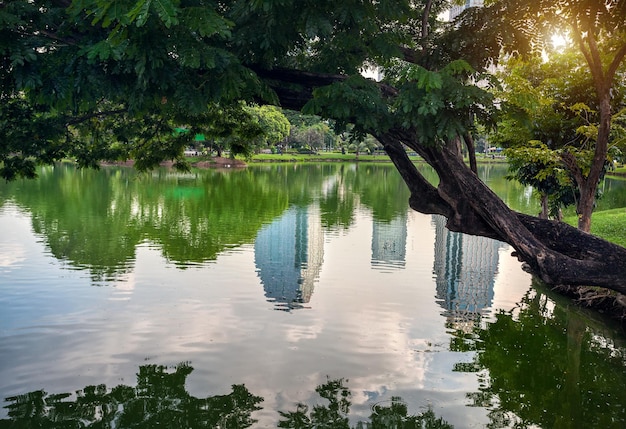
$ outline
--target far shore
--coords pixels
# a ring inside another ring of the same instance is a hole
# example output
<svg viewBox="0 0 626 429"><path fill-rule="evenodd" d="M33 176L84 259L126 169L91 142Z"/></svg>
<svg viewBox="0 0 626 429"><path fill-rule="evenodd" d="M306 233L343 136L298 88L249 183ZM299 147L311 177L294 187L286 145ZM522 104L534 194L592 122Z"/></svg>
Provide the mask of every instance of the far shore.
<svg viewBox="0 0 626 429"><path fill-rule="evenodd" d="M375 155L361 154L357 155L353 153L345 154L330 152L324 152L317 154L302 154L296 153L274 154L256 154L247 160L241 158L219 157L200 156L196 157L192 156L186 158L192 168L243 168L249 165L273 163L306 163L315 162L319 163L332 162L366 162L391 163L391 160L385 155ZM481 164L500 164L508 162L504 157L478 156L476 161ZM134 160L129 160L125 161L108 161L100 163L103 166L134 166ZM626 167L622 166L614 170L608 171L606 175L621 177L626 177ZM170 160L161 162L159 165L165 167L174 167L174 162ZM415 162L424 162L419 156L413 155L409 157Z"/></svg>
<svg viewBox="0 0 626 429"><path fill-rule="evenodd" d="M240 159L234 159L222 157L199 157L195 158L187 158L191 166L197 168L231 168L246 167L247 163ZM101 166L124 166L133 167L135 163L134 160L128 160L124 161L106 161L101 163ZM167 161L163 161L158 165L165 167L174 167L174 161L169 160Z"/></svg>

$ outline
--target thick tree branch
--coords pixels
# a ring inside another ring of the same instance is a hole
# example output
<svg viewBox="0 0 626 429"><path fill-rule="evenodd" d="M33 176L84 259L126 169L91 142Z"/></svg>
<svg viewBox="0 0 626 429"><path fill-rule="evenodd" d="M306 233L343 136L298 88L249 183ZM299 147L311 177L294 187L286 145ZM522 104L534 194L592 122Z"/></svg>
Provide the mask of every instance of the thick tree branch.
<svg viewBox="0 0 626 429"><path fill-rule="evenodd" d="M402 132L404 142L410 147L419 151L438 174L440 182L437 188L437 195L452 209L452 214L447 216L447 226L449 230L494 238L506 242L514 248L519 258L527 263L533 272L550 285L593 285L605 287L626 294L626 249L592 236L567 225L516 213L512 210L460 160L445 148L429 147L422 146L412 133ZM419 206L412 207L419 211Z"/></svg>
<svg viewBox="0 0 626 429"><path fill-rule="evenodd" d="M623 60L626 55L626 44L624 44L616 53L607 71L607 79L613 80L617 71Z"/></svg>
<svg viewBox="0 0 626 429"><path fill-rule="evenodd" d="M313 93L314 89L335 83L344 81L349 77L345 75L320 73L310 72L292 69L276 68L271 70L256 66L250 66L250 69L256 73L260 78L265 80L276 93L280 101L281 107L296 110L301 110L304 105L313 98ZM397 89L387 84L377 83L384 97L392 97L397 95Z"/></svg>
<svg viewBox="0 0 626 429"><path fill-rule="evenodd" d="M277 68L273 69L267 69L254 65L249 68L256 73L260 78L265 80L276 93L283 108L295 110L301 110L307 102L313 98L313 89L346 80L348 76L333 74L316 73L298 70Z"/></svg>
<svg viewBox="0 0 626 429"><path fill-rule="evenodd" d="M448 217L453 213L451 207L439 195L436 188L425 179L408 156L400 141L388 134L377 135L377 139L383 144L385 150L410 190L411 195L410 200L410 204L413 209L422 213L429 214L439 214Z"/></svg>

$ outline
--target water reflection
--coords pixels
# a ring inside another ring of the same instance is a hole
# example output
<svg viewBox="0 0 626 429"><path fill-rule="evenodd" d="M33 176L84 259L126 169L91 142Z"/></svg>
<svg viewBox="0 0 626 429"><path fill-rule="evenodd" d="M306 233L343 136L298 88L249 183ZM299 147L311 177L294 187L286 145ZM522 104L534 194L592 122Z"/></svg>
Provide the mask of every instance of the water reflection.
<svg viewBox="0 0 626 429"><path fill-rule="evenodd" d="M397 429L408 428L451 429L454 427L436 416L432 409L428 408L425 412L412 415L408 413L407 404L399 397L393 397L388 402L372 404L371 409L370 421L360 421L354 426L350 426L349 419L352 392L344 385L344 379L335 379L318 386L315 392L328 403L314 405L311 411L307 405L299 403L294 411L285 412L280 410L281 419L277 427L295 429L348 429L352 428L357 429Z"/></svg>
<svg viewBox="0 0 626 429"><path fill-rule="evenodd" d="M467 393L468 406L488 408L489 428L622 428L626 422L626 391L622 388L626 382L626 354L624 344L603 331L603 326L584 312L571 309L539 284L527 294L514 312L500 312L492 321L481 326L477 323L471 333L458 330L450 348L459 351L475 350L473 362L455 364L455 371L475 373L480 381L479 391ZM230 393L197 398L187 391L188 377L194 370L187 362L170 368L158 365L139 366L135 387L119 385L109 390L104 384L87 386L75 393L48 393L42 389L6 398L8 418L0 420L0 428L59 428L76 427L99 428L182 428L248 428L258 422L254 414L262 409L263 398L251 392L242 384L233 384ZM318 385L315 391L321 400L314 404L286 403L287 410L272 410L279 415L277 426L284 428L374 429L409 428L449 428L453 427L424 404L409 404L396 395L387 400L368 403L371 413L368 420L351 418L352 394L346 379L337 378ZM409 407L425 411L410 414Z"/></svg>
<svg viewBox="0 0 626 429"><path fill-rule="evenodd" d="M233 385L230 394L197 398L189 394L185 387L185 381L194 368L183 362L170 371L165 366L145 365L139 368L136 387L120 385L110 390L104 385L88 386L73 395L69 393L49 394L43 390L35 391L5 399L11 403L7 406L9 419L0 420L0 427L7 428L146 428L162 427L167 428L246 428L252 426L257 421L251 417L254 411L261 409L259 405L264 399L250 393L244 385Z"/></svg>
<svg viewBox="0 0 626 429"><path fill-rule="evenodd" d="M542 285L535 282L534 287L524 298L515 312L499 312L492 323L487 324L485 329L475 328L472 335L458 331L451 347L461 350L477 350L472 363L456 364L456 371L478 372L481 383L479 391L467 394L472 406L489 408L490 427L593 428L622 428L626 423L626 363L626 351L622 339L616 339L603 325L594 319L595 315L573 307L563 298L554 294Z"/></svg>
<svg viewBox="0 0 626 429"><path fill-rule="evenodd" d="M495 277L498 271L499 250L505 247L504 243L483 237L473 236L449 231L445 227L446 220L443 216L433 215L432 220L435 227L435 243L434 272L436 279L436 296L440 305L444 308L443 315L447 318L448 325L457 329L471 330L485 310L491 306L494 294L494 285Z"/></svg>
<svg viewBox="0 0 626 429"><path fill-rule="evenodd" d="M406 261L407 225L406 211L403 215L399 215L387 222L383 221L373 221L372 246L372 266L379 269L392 268L404 268Z"/></svg>
<svg viewBox="0 0 626 429"><path fill-rule="evenodd" d="M298 410L297 401L305 403L304 416L312 422L316 399L308 396L325 375L350 377L353 387L351 424L375 427L375 419L365 422L371 407L383 416L385 407L402 408L402 401L389 398L396 394L409 399L407 417L420 415L424 405L433 404L436 412L458 427L479 427L490 422L496 428L499 416L523 422L543 407L541 400L526 401L523 406L538 408L531 411L515 409L519 395L532 396L524 382L547 371L537 362L537 374L503 377L503 373L519 367L523 350L505 353L497 347L514 347L516 335L538 335L537 350L568 357L575 369L575 356L558 347L541 348L546 334L530 325L517 334L517 320L497 319L493 329L488 323L495 305L517 301L531 283L513 258L498 259L498 242L450 233L435 219L409 211L407 190L391 166L293 165L223 173L208 171L195 174L138 176L130 170L112 169L94 172L60 168L35 181L0 184L0 213L5 230L0 238L0 389L3 397L33 390L44 384L51 390L65 391L102 381L112 386L132 375L143 360L171 364L190 359L198 371L184 386L203 404L203 391L222 392L232 383L242 383L265 398L267 410L254 410L249 417L270 428L279 417L275 410ZM571 406L594 408L598 400L611 404L597 408L623 423L624 395L611 393L624 385L624 364L596 371L608 380L613 370L615 385L605 389L611 394L590 396L582 392L605 388L594 381L595 370L581 361L579 375L566 380L550 376L542 395L579 380L580 387L566 391L584 398ZM561 339L573 350L587 345L580 341L580 323L560 329ZM592 326L590 345L609 348L610 335ZM32 411L43 401L54 401L55 396L36 392L23 400ZM511 346L495 335L500 329L512 329ZM267 308L293 310L303 305L314 309L287 314ZM564 402L547 402L554 417ZM77 395L58 399L76 408ZM84 388L82 396L100 395L98 388ZM108 288L86 288L97 278ZM508 278L499 277L493 292L497 266ZM599 356L580 359L599 361L608 355L599 351ZM509 182L493 182L502 192ZM622 345L614 345L615 355L623 354ZM535 371L531 365L523 366L525 375ZM518 193L505 189L513 202ZM594 423L600 417L582 415ZM475 352L485 357L474 360Z"/></svg>
<svg viewBox="0 0 626 429"><path fill-rule="evenodd" d="M324 251L324 237L319 209L315 204L307 207L293 207L285 212L282 216L260 230L255 240L254 248L255 252L255 264L268 301L275 303L275 309L287 311L300 308L310 301L316 281L322 266Z"/></svg>
<svg viewBox="0 0 626 429"><path fill-rule="evenodd" d="M119 385L110 390L103 384L85 387L74 395L70 393L52 394L39 390L7 398L8 419L0 419L0 428L68 428L72 427L91 428L155 428L180 429L221 428L240 429L247 428L258 422L253 417L254 412L262 409L263 398L252 394L243 384L231 386L231 393L200 398L190 395L184 385L193 368L187 363L182 363L173 368L155 365L144 365L139 367L136 387ZM334 379L316 387L316 393L328 403L316 404L311 410L306 404L297 404L294 411L278 411L281 417L277 426L282 428L305 429L323 428L332 429L376 429L417 428L448 429L452 427L429 408L425 412L411 415L405 402L399 397L394 397L387 403L372 404L370 421L360 421L355 425L350 425L351 392L343 379Z"/></svg>
<svg viewBox="0 0 626 429"><path fill-rule="evenodd" d="M176 174L158 169L148 176L136 174L132 169L108 168L99 171L77 170L69 164L41 169L38 180L0 184L0 204L11 201L31 213L33 229L44 237L47 246L55 257L78 269L88 269L95 281L115 280L132 271L137 247L147 241L159 247L166 259L183 268L216 260L219 254L254 242L257 236L263 237L270 232L258 233L263 227L281 218L290 207L299 207L317 211L306 216L316 218L307 227L309 231L314 227L329 232L350 228L360 207L367 207L373 218L371 261L373 267L384 270L404 267L406 262L408 190L391 165L362 165L324 164L308 166L272 166L225 172L208 170L185 174ZM521 190L501 179L499 183L492 177L492 186L503 187L503 194L519 194ZM435 175L430 170L424 172L427 178ZM277 298L268 292L270 299Z"/></svg>

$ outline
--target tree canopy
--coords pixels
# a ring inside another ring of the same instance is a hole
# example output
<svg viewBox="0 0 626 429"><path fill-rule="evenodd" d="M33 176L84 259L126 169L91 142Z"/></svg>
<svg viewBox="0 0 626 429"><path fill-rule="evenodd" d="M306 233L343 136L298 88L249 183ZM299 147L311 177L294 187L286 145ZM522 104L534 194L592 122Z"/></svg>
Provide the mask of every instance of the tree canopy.
<svg viewBox="0 0 626 429"><path fill-rule="evenodd" d="M499 124L497 131L490 136L492 144L506 147L505 153L514 173L515 178L539 191L543 204L542 216L547 217L549 204L551 215L558 218L559 208L569 205L578 205L578 213L583 217L581 190L594 165L595 145L598 138L600 111L591 75L586 70L584 56L576 49L568 46L548 52L549 60L534 58L529 59L511 58L504 64L499 74L504 87L496 92L496 97L506 101L508 107ZM624 103L624 82L618 79L613 87L612 105L619 112L612 114L611 127L607 149L601 168L600 180L621 152L620 124ZM596 199L601 195L596 189Z"/></svg>
<svg viewBox="0 0 626 429"><path fill-rule="evenodd" d="M149 168L165 158L181 160L183 147L196 131L224 123L220 112L241 112L242 102L275 105L331 118L338 130L350 126L356 139L372 134L382 145L410 189L410 205L419 212L445 215L448 229L500 239L512 245L531 270L550 284L593 284L626 292L626 250L562 225L513 212L464 164L459 148L461 141L472 151L475 125L494 126L501 106L487 89L496 83L486 71L505 51L521 55L538 53L549 31L566 26L586 59L596 93L599 117L594 159L589 173L575 175L586 205L580 209L588 214L606 155L611 118L611 91L626 51L626 0L591 2L584 0L537 1L487 0L484 8L469 8L453 23L440 22L436 17L450 5L448 0L388 1L198 0L33 0L0 3L0 96L2 103L0 126L0 156L3 177L33 176L36 162L50 162L63 157L73 157L83 166L97 165L98 160L133 157L141 168ZM436 187L423 177L406 155L406 145L432 165L440 178ZM381 67L386 78L380 82L365 78L360 71L367 66ZM171 136L174 125L192 130L186 136Z"/></svg>

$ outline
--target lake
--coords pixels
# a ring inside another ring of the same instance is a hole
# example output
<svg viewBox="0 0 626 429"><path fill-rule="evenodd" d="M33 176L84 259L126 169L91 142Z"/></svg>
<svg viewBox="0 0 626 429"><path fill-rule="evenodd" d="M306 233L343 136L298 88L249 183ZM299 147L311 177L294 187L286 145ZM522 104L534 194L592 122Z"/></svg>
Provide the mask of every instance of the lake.
<svg viewBox="0 0 626 429"><path fill-rule="evenodd" d="M160 169L143 175L124 167L106 167L99 171L77 170L67 163L41 169L37 180L0 183L0 397L0 427L230 427L395 427L395 423L430 419L441 427L618 428L626 427L626 352L624 333L608 321L576 307L533 280L502 242L446 231L444 218L417 213L408 208L408 191L391 164L274 164L243 169L203 170L181 173ZM505 165L483 165L478 175L513 208L530 214L540 211L530 189L504 179ZM624 181L606 179L604 204L626 207ZM434 181L434 174L424 166L424 174Z"/></svg>

